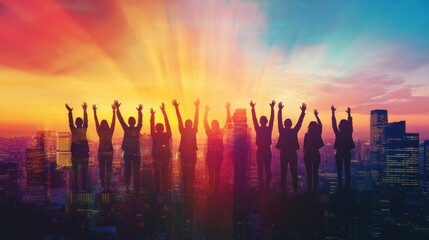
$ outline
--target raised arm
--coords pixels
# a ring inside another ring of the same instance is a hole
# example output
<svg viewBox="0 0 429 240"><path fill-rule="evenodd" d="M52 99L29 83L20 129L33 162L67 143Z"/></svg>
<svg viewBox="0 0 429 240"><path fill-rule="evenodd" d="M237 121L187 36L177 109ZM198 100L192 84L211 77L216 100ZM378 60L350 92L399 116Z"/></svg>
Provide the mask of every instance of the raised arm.
<svg viewBox="0 0 429 240"><path fill-rule="evenodd" d="M152 138L154 138L155 134L155 112L152 107L150 110L151 117L150 118L150 133Z"/></svg>
<svg viewBox="0 0 429 240"><path fill-rule="evenodd" d="M335 134L338 134L339 130L338 129L337 123L335 115L336 107L335 109L334 105L331 106L332 116L332 127Z"/></svg>
<svg viewBox="0 0 429 240"><path fill-rule="evenodd" d="M111 134L113 135L113 134L115 127L116 118L116 114L115 109L116 111L116 107L113 103L112 106L112 119L110 129Z"/></svg>
<svg viewBox="0 0 429 240"><path fill-rule="evenodd" d="M282 131L284 127L283 128L282 115L282 110L284 106L282 103L283 102L279 102L278 107L278 129L279 133L282 132Z"/></svg>
<svg viewBox="0 0 429 240"><path fill-rule="evenodd" d="M254 127L254 128L256 132L259 127L259 123L258 125L256 114L255 107L256 103L253 103L253 101L250 102L252 116L252 120Z"/></svg>
<svg viewBox="0 0 429 240"><path fill-rule="evenodd" d="M208 113L210 109L211 108L207 105L205 108L204 121L204 125L206 133L208 133L210 131L210 127L208 121Z"/></svg>
<svg viewBox="0 0 429 240"><path fill-rule="evenodd" d="M194 127L193 127L195 131L198 131L199 111L200 100L198 97L194 103L195 105L196 110L195 108L194 123Z"/></svg>
<svg viewBox="0 0 429 240"><path fill-rule="evenodd" d="M227 112L226 121L224 127L225 128L227 124L232 122L232 120L230 108L230 104L228 101L226 105L225 104L226 111L227 109L226 114Z"/></svg>
<svg viewBox="0 0 429 240"><path fill-rule="evenodd" d="M82 105L83 111L84 111L83 124L83 128L88 128L88 120L87 109L87 105L85 101Z"/></svg>
<svg viewBox="0 0 429 240"><path fill-rule="evenodd" d="M128 127L124 120L120 111L120 108L119 108L121 104L122 103L119 103L116 99L114 102L114 106L115 104L118 119L123 129L127 128Z"/></svg>
<svg viewBox="0 0 429 240"><path fill-rule="evenodd" d="M348 117L348 122L350 126L350 134L353 133L353 124L351 114L351 109L352 108L348 107L346 113L347 111Z"/></svg>
<svg viewBox="0 0 429 240"><path fill-rule="evenodd" d="M68 111L68 120L70 129L74 129L75 127L73 121L73 116L72 112L73 108L72 108L67 104L65 104L65 106Z"/></svg>
<svg viewBox="0 0 429 240"><path fill-rule="evenodd" d="M142 116L143 118L142 113L143 106L144 105L140 104L139 105L136 109L138 112L138 122L136 128L140 131L142 127Z"/></svg>
<svg viewBox="0 0 429 240"><path fill-rule="evenodd" d="M270 118L269 122L269 126L268 126L271 132L273 128L274 118L274 107L276 102L273 99L272 102L269 104L271 108Z"/></svg>
<svg viewBox="0 0 429 240"><path fill-rule="evenodd" d="M179 109L179 104L175 98L172 102L172 103L175 108L176 114L178 119L178 123L179 131L181 134L184 128L183 123L183 122Z"/></svg>
<svg viewBox="0 0 429 240"><path fill-rule="evenodd" d="M320 134L322 134L322 123L319 117L318 118L318 113L320 113L316 110L314 110L314 114L316 118L319 128Z"/></svg>
<svg viewBox="0 0 429 240"><path fill-rule="evenodd" d="M99 122L97 114L97 108L95 104L91 107L93 108L94 116L94 117L96 128L97 133L98 133L100 125Z"/></svg>
<svg viewBox="0 0 429 240"><path fill-rule="evenodd" d="M302 106L300 107L301 111L301 113L297 123L294 128L294 131L298 132L302 126L302 123L305 116L306 107L307 107L305 103L302 103Z"/></svg>
<svg viewBox="0 0 429 240"><path fill-rule="evenodd" d="M166 127L166 132L168 136L169 140L172 136L172 134L171 129L167 115L165 109L165 105L163 102L160 108L163 114Z"/></svg>

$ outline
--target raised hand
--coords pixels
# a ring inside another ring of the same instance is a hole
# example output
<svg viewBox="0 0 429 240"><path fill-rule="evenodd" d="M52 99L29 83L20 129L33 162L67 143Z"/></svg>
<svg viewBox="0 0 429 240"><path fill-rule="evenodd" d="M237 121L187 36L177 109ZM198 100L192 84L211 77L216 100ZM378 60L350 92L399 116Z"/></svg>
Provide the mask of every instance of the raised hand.
<svg viewBox="0 0 429 240"><path fill-rule="evenodd" d="M334 105L331 106L331 111L334 112L336 111L336 107L335 109Z"/></svg>
<svg viewBox="0 0 429 240"><path fill-rule="evenodd" d="M65 104L66 109L70 112L74 109L72 108L67 104Z"/></svg>
<svg viewBox="0 0 429 240"><path fill-rule="evenodd" d="M209 105L206 105L205 110L208 112L210 109Z"/></svg>
<svg viewBox="0 0 429 240"><path fill-rule="evenodd" d="M141 112L143 108L143 105L142 104L138 104L140 105L136 108L137 110L137 111Z"/></svg>
<svg viewBox="0 0 429 240"><path fill-rule="evenodd" d="M274 101L276 100L271 100L273 101L269 104L271 108L274 108L276 102Z"/></svg>
<svg viewBox="0 0 429 240"><path fill-rule="evenodd" d="M231 104L229 103L231 102L227 102L225 106L225 108L230 109Z"/></svg>
<svg viewBox="0 0 429 240"><path fill-rule="evenodd" d="M178 107L180 103L178 103L176 99L173 99L172 102L173 106L177 108Z"/></svg>
<svg viewBox="0 0 429 240"><path fill-rule="evenodd" d="M155 114L155 110L154 112L153 108L150 108L150 112L153 116Z"/></svg>
<svg viewBox="0 0 429 240"><path fill-rule="evenodd" d="M314 115L317 117L319 113L315 108L314 113Z"/></svg>
<svg viewBox="0 0 429 240"><path fill-rule="evenodd" d="M114 111L116 109L116 105L114 104L111 105L111 106Z"/></svg>
<svg viewBox="0 0 429 240"><path fill-rule="evenodd" d="M250 103L250 105L253 109L254 108L256 104L256 102L255 104L252 100Z"/></svg>
<svg viewBox="0 0 429 240"><path fill-rule="evenodd" d="M161 111L164 112L165 112L165 105L163 101L160 107Z"/></svg>
<svg viewBox="0 0 429 240"><path fill-rule="evenodd" d="M87 108L87 103L85 101L82 105L82 107L85 111Z"/></svg>
<svg viewBox="0 0 429 240"><path fill-rule="evenodd" d="M198 97L194 103L196 107L199 107L200 103L200 99Z"/></svg>
<svg viewBox="0 0 429 240"><path fill-rule="evenodd" d="M284 106L282 102L279 102L278 105L279 110L282 110Z"/></svg>
<svg viewBox="0 0 429 240"><path fill-rule="evenodd" d="M346 112L349 114L351 114L351 108L349 107L348 106Z"/></svg>
<svg viewBox="0 0 429 240"><path fill-rule="evenodd" d="M120 107L121 103L119 103L117 99L116 101L115 99L114 104L117 109Z"/></svg>
<svg viewBox="0 0 429 240"><path fill-rule="evenodd" d="M308 106L304 103L303 102L300 108L302 112L305 112L307 107Z"/></svg>
<svg viewBox="0 0 429 240"><path fill-rule="evenodd" d="M97 108L96 104L94 104L93 103L92 108L95 112L97 109Z"/></svg>

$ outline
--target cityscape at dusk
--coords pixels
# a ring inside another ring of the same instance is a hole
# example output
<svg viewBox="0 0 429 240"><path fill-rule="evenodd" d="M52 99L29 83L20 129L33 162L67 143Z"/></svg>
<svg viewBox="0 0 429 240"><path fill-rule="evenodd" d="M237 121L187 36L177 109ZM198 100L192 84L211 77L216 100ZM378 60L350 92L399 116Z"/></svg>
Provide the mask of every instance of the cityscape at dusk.
<svg viewBox="0 0 429 240"><path fill-rule="evenodd" d="M425 0L372 1L368 0L166 0L162 1L134 0L58 0L24 1L2 0L0 4L0 173L0 239L409 239L429 239L429 110L426 106L429 101L429 2Z"/></svg>

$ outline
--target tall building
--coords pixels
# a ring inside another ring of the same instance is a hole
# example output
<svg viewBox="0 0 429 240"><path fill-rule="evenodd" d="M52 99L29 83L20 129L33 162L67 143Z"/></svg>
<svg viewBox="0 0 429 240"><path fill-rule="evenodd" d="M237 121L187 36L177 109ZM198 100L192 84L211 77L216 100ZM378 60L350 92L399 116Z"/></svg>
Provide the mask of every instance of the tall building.
<svg viewBox="0 0 429 240"><path fill-rule="evenodd" d="M57 139L56 132L54 131L46 130L44 131L38 131L36 134L36 148L43 149L46 158L49 163L52 163L56 161L57 143Z"/></svg>
<svg viewBox="0 0 429 240"><path fill-rule="evenodd" d="M424 143L424 167L423 165L424 175L425 179L429 180L429 140L425 140Z"/></svg>
<svg viewBox="0 0 429 240"><path fill-rule="evenodd" d="M399 122L390 123L384 128L385 146L385 156L386 160L385 164L386 166L383 175L383 183L392 186L419 187L419 133L406 133L406 124L404 120Z"/></svg>
<svg viewBox="0 0 429 240"><path fill-rule="evenodd" d="M11 198L17 197L18 191L18 167L17 163L7 162L0 162L0 196L9 197L13 197Z"/></svg>
<svg viewBox="0 0 429 240"><path fill-rule="evenodd" d="M370 118L370 152L371 170L372 168L371 175L372 179L375 185L379 185L381 178L382 171L385 167L384 146L384 129L386 125L387 127L388 121L388 114L387 110L372 110Z"/></svg>
<svg viewBox="0 0 429 240"><path fill-rule="evenodd" d="M71 136L70 132L58 132L57 143L56 156L56 160L57 166L62 167L70 167L71 165L71 154L70 150L71 142Z"/></svg>
<svg viewBox="0 0 429 240"><path fill-rule="evenodd" d="M46 185L47 183L48 170L45 155L43 150L41 149L35 148L37 149L27 149L26 152L26 159L27 181L27 186L35 186Z"/></svg>

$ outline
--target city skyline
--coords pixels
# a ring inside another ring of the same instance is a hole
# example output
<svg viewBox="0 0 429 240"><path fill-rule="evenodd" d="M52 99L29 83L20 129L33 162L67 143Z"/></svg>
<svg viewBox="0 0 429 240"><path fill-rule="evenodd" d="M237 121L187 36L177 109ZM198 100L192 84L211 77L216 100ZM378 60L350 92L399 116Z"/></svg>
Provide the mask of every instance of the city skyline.
<svg viewBox="0 0 429 240"><path fill-rule="evenodd" d="M268 114L268 104L272 99L285 102L287 114L295 118L299 115L299 105L305 101L311 109L318 109L323 122L329 123L329 106L334 103L341 110L348 106L352 107L357 136L368 135L369 109L389 109L392 121L407 120L410 130L428 137L429 119L428 110L422 107L429 101L427 79L429 62L427 1L420 0L408 1L333 1L262 1L226 0L206 2L202 0L168 1L52 1L48 0L41 4L29 4L6 0L0 4L0 53L0 73L2 116L0 127L1 134L11 136L28 135L38 129L52 129L60 131L66 128L64 103L69 103L77 109L83 101L100 106L100 117L108 118L110 104L115 98L124 103L124 115L135 114L134 107L143 102L146 117L151 107L157 108L163 100L167 105L167 114L172 115L171 100L177 97L186 116L192 116L192 101L199 96L203 105L212 105L212 116L220 120L224 118L222 106L229 100L235 108L247 107L250 100L256 101L258 114ZM222 102L218 101L222 92Z"/></svg>

